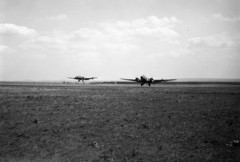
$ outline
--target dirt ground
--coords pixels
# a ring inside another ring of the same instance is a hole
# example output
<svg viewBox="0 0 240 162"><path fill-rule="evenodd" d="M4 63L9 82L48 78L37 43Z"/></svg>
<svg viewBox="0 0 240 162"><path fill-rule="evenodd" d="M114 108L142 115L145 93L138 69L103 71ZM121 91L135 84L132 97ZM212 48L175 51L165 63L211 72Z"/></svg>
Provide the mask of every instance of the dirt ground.
<svg viewBox="0 0 240 162"><path fill-rule="evenodd" d="M240 86L222 85L162 85L152 87L135 85L80 85L57 85L35 84L9 85L0 85L0 161L18 162L43 161L49 162L68 161L88 162L113 161L185 161L205 161L232 162L240 159Z"/></svg>

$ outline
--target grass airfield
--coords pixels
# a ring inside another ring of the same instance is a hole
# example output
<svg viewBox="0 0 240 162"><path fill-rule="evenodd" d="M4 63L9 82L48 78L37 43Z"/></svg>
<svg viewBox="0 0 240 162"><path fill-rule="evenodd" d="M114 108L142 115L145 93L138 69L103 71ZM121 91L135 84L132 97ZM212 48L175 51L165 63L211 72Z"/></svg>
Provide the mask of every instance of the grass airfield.
<svg viewBox="0 0 240 162"><path fill-rule="evenodd" d="M27 84L0 84L0 161L19 162L41 161L50 162L69 161L96 162L147 161L212 161L225 162L238 161L240 157L240 146L236 141L240 141L240 85L201 84L193 85L176 85L160 84L149 87L145 84L142 88L139 84L123 85L73 84Z"/></svg>

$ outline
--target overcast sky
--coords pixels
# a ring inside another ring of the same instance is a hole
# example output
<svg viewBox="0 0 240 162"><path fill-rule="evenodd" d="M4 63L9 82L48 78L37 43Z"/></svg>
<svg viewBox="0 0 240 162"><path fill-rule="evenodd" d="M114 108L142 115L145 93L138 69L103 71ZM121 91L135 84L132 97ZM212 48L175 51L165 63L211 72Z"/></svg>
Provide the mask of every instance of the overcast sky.
<svg viewBox="0 0 240 162"><path fill-rule="evenodd" d="M134 78L143 74L156 79L181 78L240 78L240 0L234 0L0 0L0 80L12 81L17 80L65 80L71 76L82 75L87 77L96 76L101 80L117 80L122 77L127 78Z"/></svg>

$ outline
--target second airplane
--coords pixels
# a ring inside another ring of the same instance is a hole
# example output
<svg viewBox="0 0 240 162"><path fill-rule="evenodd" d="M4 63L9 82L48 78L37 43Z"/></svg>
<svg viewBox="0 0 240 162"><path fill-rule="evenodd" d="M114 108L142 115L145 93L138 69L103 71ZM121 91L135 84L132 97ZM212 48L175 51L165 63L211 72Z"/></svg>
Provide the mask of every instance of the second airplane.
<svg viewBox="0 0 240 162"><path fill-rule="evenodd" d="M141 78L139 79L140 78L130 79L120 78L120 79L129 81L133 81L141 83L141 87L142 86L146 83L148 83L149 86L151 86L151 84L160 83L168 81L173 81L177 79L159 79L155 80L152 78L148 78L144 75L143 75L139 77Z"/></svg>

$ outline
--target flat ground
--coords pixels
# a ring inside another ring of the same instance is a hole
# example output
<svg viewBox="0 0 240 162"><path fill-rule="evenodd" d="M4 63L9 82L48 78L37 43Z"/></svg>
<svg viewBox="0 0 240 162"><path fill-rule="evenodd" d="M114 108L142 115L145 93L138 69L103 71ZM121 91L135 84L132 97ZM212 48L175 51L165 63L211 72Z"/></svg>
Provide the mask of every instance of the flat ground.
<svg viewBox="0 0 240 162"><path fill-rule="evenodd" d="M216 161L221 162L232 161L236 161L240 159L240 148L238 143L240 136L240 86L222 85L164 85L149 87L148 86L142 87L138 85L63 85L50 85L26 84L24 85L0 85L0 161L20 162L41 161L51 162L66 161L155 161Z"/></svg>

